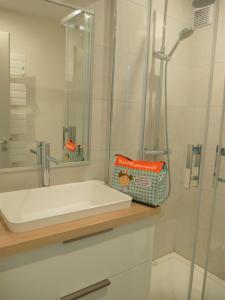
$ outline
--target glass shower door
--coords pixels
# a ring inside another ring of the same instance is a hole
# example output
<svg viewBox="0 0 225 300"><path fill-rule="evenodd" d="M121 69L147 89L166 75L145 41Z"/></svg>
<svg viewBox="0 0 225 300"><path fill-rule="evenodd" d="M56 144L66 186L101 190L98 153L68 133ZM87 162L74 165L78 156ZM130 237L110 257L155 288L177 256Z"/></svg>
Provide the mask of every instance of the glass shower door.
<svg viewBox="0 0 225 300"><path fill-rule="evenodd" d="M223 120L221 139L221 144L217 148L215 168L214 182L215 188L212 209L211 229L210 236L207 260L205 278L205 284L203 292L203 300L225 300L225 199L225 133L225 125Z"/></svg>
<svg viewBox="0 0 225 300"><path fill-rule="evenodd" d="M225 300L225 200L225 110L225 42L224 38L225 18L225 2L217 0L216 3L218 11L217 22L217 27L215 31L215 52L213 66L212 65L213 73L212 87L208 137L206 152L206 165L203 178L203 193L208 195L208 199L203 197L202 201L199 223L197 244L196 251L197 263L199 257L204 249L208 250L207 254L202 255L202 263L205 268L205 275L203 283L203 291L201 300ZM199 275L203 272L196 267L194 273L193 288L199 284ZM194 288L192 294L192 299L195 299Z"/></svg>
<svg viewBox="0 0 225 300"><path fill-rule="evenodd" d="M208 244L208 249L203 290L202 300L209 300L213 299L220 300L224 300L225 296L225 200L224 202L225 196L225 77L224 78L224 87L223 100L220 108L222 115L220 125L219 138L219 142L215 150L215 164L214 168L213 191L213 199L211 207L211 211L210 234ZM225 71L224 71L223 70L225 76Z"/></svg>
<svg viewBox="0 0 225 300"><path fill-rule="evenodd" d="M192 20L194 8L191 1L181 0L175 1L162 1L152 0L151 27L150 74L149 92L146 113L145 142L145 160L166 160L166 156L155 156L153 151L168 149L165 140L165 127L168 131L169 148L170 156L171 193L169 198L162 207L162 212L156 224L154 261L153 265L151 287L151 299L158 300L186 300L191 298L192 267L194 262L203 268L206 251L203 247L201 252L196 255L195 251L196 245L196 235L199 222L199 212L202 197L211 202L211 195L208 190L202 188L206 150L206 142L208 135L208 124L210 113L212 70L215 46L214 45L215 39L216 19L214 14L213 22L204 26L196 26L192 35L185 36L178 44L168 63L168 73L164 67L163 87L160 92L160 70L162 62L160 55L156 56L155 53L161 50L168 54L186 28L193 26ZM195 299L200 300L202 290L200 284L195 291ZM163 30L166 32L165 49L162 48ZM217 5L213 4L213 14L217 12ZM159 108L159 93L162 93L161 104ZM167 124L165 116L167 109ZM204 242L208 240L205 236Z"/></svg>

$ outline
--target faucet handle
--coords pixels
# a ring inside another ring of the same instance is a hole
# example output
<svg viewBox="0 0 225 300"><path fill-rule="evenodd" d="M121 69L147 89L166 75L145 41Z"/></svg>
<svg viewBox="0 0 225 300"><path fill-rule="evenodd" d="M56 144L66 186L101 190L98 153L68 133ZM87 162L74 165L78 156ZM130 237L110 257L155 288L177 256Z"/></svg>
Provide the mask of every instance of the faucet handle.
<svg viewBox="0 0 225 300"><path fill-rule="evenodd" d="M39 149L43 146L42 145L43 142L36 140L34 140L34 142L36 145L37 150L34 150L32 147L29 151L33 154L37 154L36 155L39 153L37 152L41 150Z"/></svg>
<svg viewBox="0 0 225 300"><path fill-rule="evenodd" d="M37 150L32 149L28 150L30 151L30 153L37 155Z"/></svg>
<svg viewBox="0 0 225 300"><path fill-rule="evenodd" d="M36 149L31 149L33 148L29 149L30 154L31 153L37 155L37 163L39 166L42 162L42 146L43 142L36 140L35 141L36 145Z"/></svg>

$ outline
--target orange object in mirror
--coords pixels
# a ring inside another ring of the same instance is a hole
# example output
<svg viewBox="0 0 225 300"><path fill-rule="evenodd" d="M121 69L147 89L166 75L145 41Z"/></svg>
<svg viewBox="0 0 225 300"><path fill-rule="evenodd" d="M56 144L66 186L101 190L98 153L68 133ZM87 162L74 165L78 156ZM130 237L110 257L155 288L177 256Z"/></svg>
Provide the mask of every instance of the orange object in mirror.
<svg viewBox="0 0 225 300"><path fill-rule="evenodd" d="M73 152L77 151L76 150L76 146L77 147L75 143L71 140L68 140L65 145L65 147L68 151Z"/></svg>

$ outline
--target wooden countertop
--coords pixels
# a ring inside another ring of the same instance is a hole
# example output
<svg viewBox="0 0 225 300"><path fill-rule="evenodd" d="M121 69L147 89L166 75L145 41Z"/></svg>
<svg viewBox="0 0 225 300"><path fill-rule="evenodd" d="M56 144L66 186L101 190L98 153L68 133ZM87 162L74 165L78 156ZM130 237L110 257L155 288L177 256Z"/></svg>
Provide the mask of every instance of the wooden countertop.
<svg viewBox="0 0 225 300"><path fill-rule="evenodd" d="M160 211L160 207L154 208L139 204L133 203L130 208L94 216L51 226L22 233L16 233L10 232L2 220L0 220L0 258L17 254L21 252L38 248L49 245L54 244L73 239L80 238L111 229L115 227L135 221L143 218L157 215Z"/></svg>

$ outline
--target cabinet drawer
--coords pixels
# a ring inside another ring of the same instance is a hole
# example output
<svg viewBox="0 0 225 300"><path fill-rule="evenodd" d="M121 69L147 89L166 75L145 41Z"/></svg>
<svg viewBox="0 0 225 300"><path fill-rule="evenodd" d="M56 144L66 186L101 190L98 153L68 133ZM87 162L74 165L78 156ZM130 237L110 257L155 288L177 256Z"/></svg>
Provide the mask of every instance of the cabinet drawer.
<svg viewBox="0 0 225 300"><path fill-rule="evenodd" d="M103 285L99 290L90 292L89 294L80 298L77 298L78 293L80 296L82 293L77 292L60 299L63 300L70 300L74 299L89 300L135 300L139 299L142 300L149 300L150 296L150 283L151 263L149 262L141 265L121 274L109 278L110 285L105 286ZM88 287L82 291L88 290Z"/></svg>
<svg viewBox="0 0 225 300"><path fill-rule="evenodd" d="M56 247L54 246L35 251L29 252L23 254L17 255L4 260L0 260L0 300L55 300L59 298L59 289L60 277L58 264L60 259L52 253L56 253Z"/></svg>
<svg viewBox="0 0 225 300"><path fill-rule="evenodd" d="M127 270L151 260L153 244L154 227L152 223L153 219L146 219L141 221L119 227L109 232L99 234L66 244L60 244L21 254L0 261L0 300L54 300L59 299L78 290L82 289L95 283L112 277Z"/></svg>
<svg viewBox="0 0 225 300"><path fill-rule="evenodd" d="M61 296L71 293L75 290L81 289L92 284L103 280L125 271L152 259L151 255L153 246L154 227L150 226L150 220L147 219L142 221L119 227L110 232L104 233L85 239L61 246L61 275L62 273L64 283L60 292Z"/></svg>

